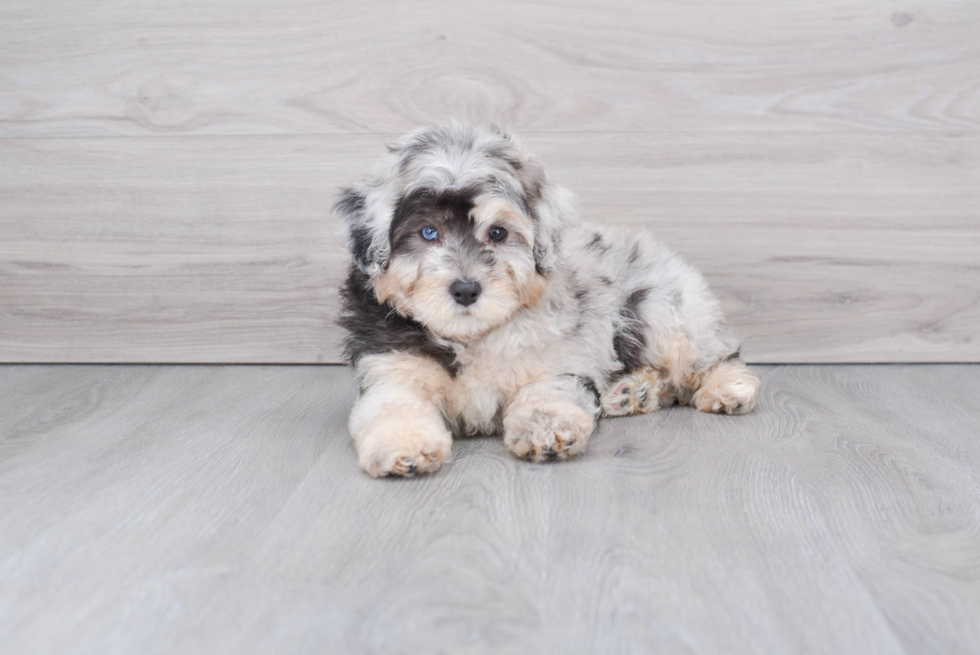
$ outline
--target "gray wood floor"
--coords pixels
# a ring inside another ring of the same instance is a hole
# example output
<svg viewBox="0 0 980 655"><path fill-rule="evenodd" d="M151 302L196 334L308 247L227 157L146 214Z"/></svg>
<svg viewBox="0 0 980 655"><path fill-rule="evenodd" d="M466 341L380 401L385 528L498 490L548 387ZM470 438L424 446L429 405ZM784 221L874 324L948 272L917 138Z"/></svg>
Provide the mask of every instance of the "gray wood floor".
<svg viewBox="0 0 980 655"><path fill-rule="evenodd" d="M980 653L980 365L760 367L765 386L759 410L743 418L708 416L686 408L603 422L586 455L568 463L535 466L515 460L494 437L456 442L454 463L431 478L376 481L358 472L344 422L355 388L348 370L335 367L8 366L0 369L0 642L4 653L643 653Z"/></svg>
<svg viewBox="0 0 980 655"><path fill-rule="evenodd" d="M580 195L584 219L649 229L704 271L745 340L744 357L753 362L980 361L980 3L970 0L864 2L860 0L697 2L618 0L391 1L229 0L150 2L143 0L6 0L0 4L0 362L338 362L335 286L345 267L337 229L328 214L338 186L364 174L394 135L446 116L499 121L523 135L556 180Z"/></svg>

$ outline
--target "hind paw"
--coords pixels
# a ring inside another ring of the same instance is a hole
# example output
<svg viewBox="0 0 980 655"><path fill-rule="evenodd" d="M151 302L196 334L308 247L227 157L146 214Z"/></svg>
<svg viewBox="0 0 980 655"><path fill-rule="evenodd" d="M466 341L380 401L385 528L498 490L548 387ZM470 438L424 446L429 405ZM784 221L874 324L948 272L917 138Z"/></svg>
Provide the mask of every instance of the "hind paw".
<svg viewBox="0 0 980 655"><path fill-rule="evenodd" d="M761 380L742 363L726 363L720 365L706 376L697 392L693 395L693 402L699 410L710 413L741 414L749 412L756 406L761 388Z"/></svg>
<svg viewBox="0 0 980 655"><path fill-rule="evenodd" d="M602 411L604 416L619 416L637 413L647 413L655 411L660 407L661 397L665 390L665 385L658 372L651 368L647 368L632 372L615 380L601 396Z"/></svg>

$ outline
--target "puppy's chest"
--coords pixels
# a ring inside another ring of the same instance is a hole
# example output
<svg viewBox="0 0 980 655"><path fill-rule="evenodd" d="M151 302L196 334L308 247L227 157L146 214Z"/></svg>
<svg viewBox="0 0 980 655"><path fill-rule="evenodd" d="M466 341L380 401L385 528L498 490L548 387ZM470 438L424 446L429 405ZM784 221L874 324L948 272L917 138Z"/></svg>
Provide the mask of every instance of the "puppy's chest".
<svg viewBox="0 0 980 655"><path fill-rule="evenodd" d="M462 421L467 432L491 432L500 410L521 387L548 377L548 367L544 354L536 350L509 353L498 348L469 346L457 354L458 371L451 384L449 403L450 412Z"/></svg>

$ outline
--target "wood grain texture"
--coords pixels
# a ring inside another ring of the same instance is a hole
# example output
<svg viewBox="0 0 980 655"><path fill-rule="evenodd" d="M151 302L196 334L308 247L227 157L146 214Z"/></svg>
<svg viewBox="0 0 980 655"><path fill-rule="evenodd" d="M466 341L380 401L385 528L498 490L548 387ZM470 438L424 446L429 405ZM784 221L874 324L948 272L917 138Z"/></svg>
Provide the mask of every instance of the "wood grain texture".
<svg viewBox="0 0 980 655"><path fill-rule="evenodd" d="M335 290L346 266L338 228L328 214L338 186L365 173L381 153L385 136L347 136L0 140L0 361L167 362L338 362ZM751 362L980 361L980 138L964 135L830 135L736 134L529 134L526 139L556 180L580 194L583 219L649 229L705 272L745 342L742 354Z"/></svg>
<svg viewBox="0 0 980 655"><path fill-rule="evenodd" d="M153 3L136 0L43 3L10 0L0 5L0 361L69 362L337 362L336 288L343 266L336 228L327 217L337 185L364 174L392 136L447 115L503 122L525 136L556 178L581 195L585 218L651 229L705 271L745 339L744 354L755 362L980 361L980 40L980 4L966 0L937 0L921 6L898 0L870 5L856 0L700 2L581 1L421 2L214 1Z"/></svg>
<svg viewBox="0 0 980 655"><path fill-rule="evenodd" d="M603 422L586 455L570 462L538 466L515 460L495 437L457 441L452 465L430 478L378 482L359 473L343 421L356 389L348 370L334 367L9 366L0 369L0 636L5 652L32 653L304 653L521 653L752 652L969 654L980 648L980 451L975 417L980 413L980 366L763 366L764 391L758 411L742 418L710 416L685 408Z"/></svg>
<svg viewBox="0 0 980 655"><path fill-rule="evenodd" d="M863 2L856 0L701 2L576 1L420 2L219 1L154 3L137 0L41 3L32 0L6 0L0 10L0 137L177 134L242 134L402 132L446 115L502 120L520 131L977 130L980 118L980 6L969 0Z"/></svg>

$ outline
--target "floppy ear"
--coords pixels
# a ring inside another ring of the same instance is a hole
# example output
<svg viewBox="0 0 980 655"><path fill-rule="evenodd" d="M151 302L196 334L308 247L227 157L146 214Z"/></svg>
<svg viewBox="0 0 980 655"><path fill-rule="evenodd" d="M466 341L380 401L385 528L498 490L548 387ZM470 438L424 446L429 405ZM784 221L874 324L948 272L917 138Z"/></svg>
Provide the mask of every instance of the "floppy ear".
<svg viewBox="0 0 980 655"><path fill-rule="evenodd" d="M547 276L560 265L562 256L561 251L562 234L567 224L576 219L575 196L559 185L548 182L542 165L517 139L504 135L505 139L510 147L511 164L522 187L524 199L534 224L534 246L533 251L536 267L541 274Z"/></svg>
<svg viewBox="0 0 980 655"><path fill-rule="evenodd" d="M343 189L334 207L335 213L342 219L347 232L346 247L354 261L361 271L373 277L377 276L388 266L389 250L386 233L378 234L377 221L372 220L368 189L357 186L350 186Z"/></svg>
<svg viewBox="0 0 980 655"><path fill-rule="evenodd" d="M534 256L536 265L540 273L547 276L560 265L562 257L562 234L566 225L575 219L574 195L559 185L545 182L540 188L538 201L535 205L535 235Z"/></svg>

